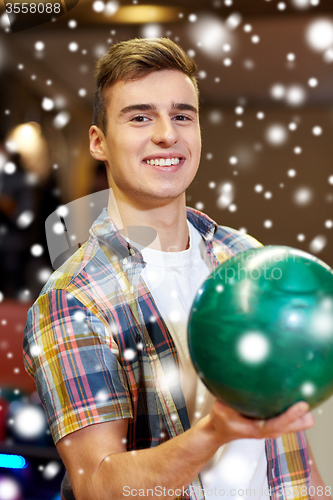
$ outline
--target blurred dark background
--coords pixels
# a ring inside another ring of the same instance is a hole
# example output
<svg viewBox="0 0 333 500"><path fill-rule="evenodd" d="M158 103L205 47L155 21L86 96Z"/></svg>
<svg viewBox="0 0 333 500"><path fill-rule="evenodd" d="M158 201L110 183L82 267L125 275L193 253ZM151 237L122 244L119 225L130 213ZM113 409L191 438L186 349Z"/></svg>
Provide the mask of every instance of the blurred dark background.
<svg viewBox="0 0 333 500"><path fill-rule="evenodd" d="M105 167L89 156L88 135L92 114L94 63L112 44L128 38L166 36L178 42L198 63L203 147L200 171L187 192L187 204L205 212L220 224L244 230L266 244L289 245L310 252L333 267L333 4L331 0L205 0L151 1L81 0L77 6L52 22L13 33L2 2L0 6L0 362L0 500L52 500L57 498L63 467L47 430L33 381L25 373L22 360L22 335L28 309L53 270L45 234L45 219L57 209L65 213L67 205L77 199L106 188ZM307 433L326 484L333 485L333 438L330 425L333 407L330 400L315 411L316 426ZM86 231L88 218L78 212L73 224Z"/></svg>

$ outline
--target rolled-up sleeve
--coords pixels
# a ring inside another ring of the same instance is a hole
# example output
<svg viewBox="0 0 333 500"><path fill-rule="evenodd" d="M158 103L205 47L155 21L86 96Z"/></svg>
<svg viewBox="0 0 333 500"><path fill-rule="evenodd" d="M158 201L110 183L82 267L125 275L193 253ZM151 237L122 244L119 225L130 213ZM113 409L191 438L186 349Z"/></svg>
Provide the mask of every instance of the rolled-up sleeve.
<svg viewBox="0 0 333 500"><path fill-rule="evenodd" d="M28 313L23 345L25 366L28 373L34 377L38 393L45 410L51 432L55 443L68 434L88 425L123 418L132 418L131 398L125 373L118 359L118 347L111 329L106 321L100 319L72 295L64 290L53 290L39 297Z"/></svg>

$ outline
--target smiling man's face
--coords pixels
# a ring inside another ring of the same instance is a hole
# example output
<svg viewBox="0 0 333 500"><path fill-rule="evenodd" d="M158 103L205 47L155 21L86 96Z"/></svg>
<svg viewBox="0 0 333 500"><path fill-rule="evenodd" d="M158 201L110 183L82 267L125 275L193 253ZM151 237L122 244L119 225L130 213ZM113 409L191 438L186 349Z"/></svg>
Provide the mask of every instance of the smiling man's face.
<svg viewBox="0 0 333 500"><path fill-rule="evenodd" d="M190 79L182 72L175 70L163 70L154 72L145 77L135 81L119 81L107 91L107 131L105 136L99 131L102 155L95 156L109 164L109 181L116 197L126 200L130 203L137 202L145 204L159 206L170 200L185 196L184 192L193 180L199 165L201 149L201 140L198 111L198 99L196 91Z"/></svg>

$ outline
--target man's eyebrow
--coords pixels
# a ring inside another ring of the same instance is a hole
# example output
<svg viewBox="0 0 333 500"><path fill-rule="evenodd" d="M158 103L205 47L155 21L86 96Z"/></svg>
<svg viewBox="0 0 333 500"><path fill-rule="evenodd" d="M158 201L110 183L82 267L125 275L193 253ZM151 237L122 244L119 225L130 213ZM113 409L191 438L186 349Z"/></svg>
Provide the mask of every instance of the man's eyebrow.
<svg viewBox="0 0 333 500"><path fill-rule="evenodd" d="M174 103L173 105L173 109L181 111L191 111L196 114L198 114L198 110L195 106L185 103Z"/></svg>
<svg viewBox="0 0 333 500"><path fill-rule="evenodd" d="M156 106L155 106L151 104L134 104L125 107L120 111L120 115L123 115L130 112L135 111L145 111L156 110Z"/></svg>
<svg viewBox="0 0 333 500"><path fill-rule="evenodd" d="M120 116L121 115L135 111L148 111L155 110L157 109L155 105L151 104L135 104L124 107L120 112ZM190 111L196 114L198 114L198 110L195 106L185 103L175 103L171 106L174 110L183 111Z"/></svg>

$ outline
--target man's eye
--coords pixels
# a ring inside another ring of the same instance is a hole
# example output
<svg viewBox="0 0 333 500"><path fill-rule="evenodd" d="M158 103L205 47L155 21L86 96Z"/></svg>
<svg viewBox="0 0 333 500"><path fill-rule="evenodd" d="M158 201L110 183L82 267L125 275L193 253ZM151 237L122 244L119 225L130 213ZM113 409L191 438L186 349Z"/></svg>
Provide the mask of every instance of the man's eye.
<svg viewBox="0 0 333 500"><path fill-rule="evenodd" d="M178 115L175 117L177 121L186 121L191 119L188 116L184 115Z"/></svg>
<svg viewBox="0 0 333 500"><path fill-rule="evenodd" d="M147 120L149 118L140 115L135 117L130 121L140 122L143 122Z"/></svg>

